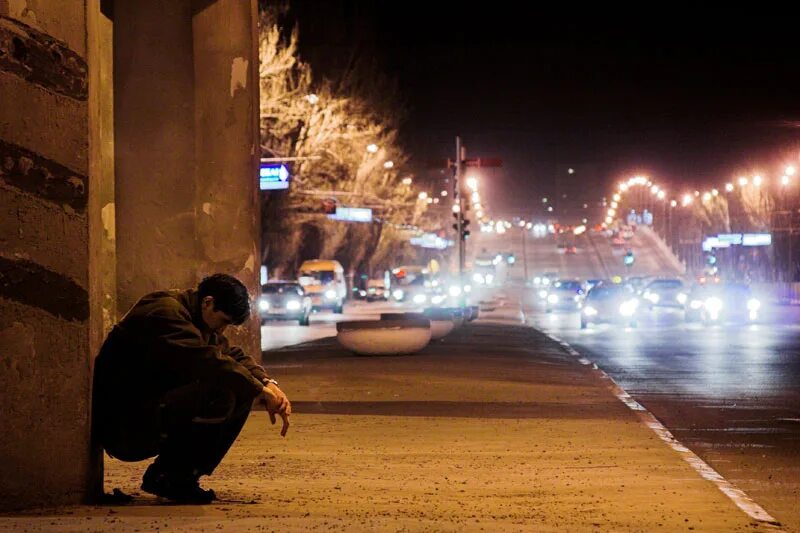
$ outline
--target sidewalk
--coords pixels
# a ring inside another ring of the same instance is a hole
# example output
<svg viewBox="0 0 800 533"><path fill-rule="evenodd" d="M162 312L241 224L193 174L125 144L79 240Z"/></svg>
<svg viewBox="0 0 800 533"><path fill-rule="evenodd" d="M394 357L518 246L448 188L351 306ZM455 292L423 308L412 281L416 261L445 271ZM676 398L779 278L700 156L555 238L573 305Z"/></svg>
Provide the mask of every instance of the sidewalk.
<svg viewBox="0 0 800 533"><path fill-rule="evenodd" d="M266 364L293 400L292 429L283 440L262 411L254 412L233 449L213 477L201 480L225 501L203 507L163 505L137 488L146 463L126 464L107 459L106 490L117 487L137 497L132 505L116 507L77 507L0 519L0 530L58 531L185 530L265 531L336 530L361 531L655 531L740 531L764 528L747 517L711 483L703 479L612 394L610 383L536 330L520 326L481 322L467 326L415 356L366 358L349 355L331 338L266 353Z"/></svg>

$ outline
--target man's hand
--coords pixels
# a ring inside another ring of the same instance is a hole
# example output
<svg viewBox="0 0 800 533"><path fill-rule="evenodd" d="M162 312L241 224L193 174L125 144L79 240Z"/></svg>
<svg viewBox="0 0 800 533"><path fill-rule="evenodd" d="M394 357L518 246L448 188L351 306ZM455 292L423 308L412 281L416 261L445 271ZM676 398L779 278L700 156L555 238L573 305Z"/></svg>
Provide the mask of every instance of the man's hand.
<svg viewBox="0 0 800 533"><path fill-rule="evenodd" d="M281 431L281 436L285 436L289 428L289 417L291 414L291 404L283 391L273 383L270 383L263 388L261 399L265 405L272 424L276 424L276 413L283 419L283 425Z"/></svg>

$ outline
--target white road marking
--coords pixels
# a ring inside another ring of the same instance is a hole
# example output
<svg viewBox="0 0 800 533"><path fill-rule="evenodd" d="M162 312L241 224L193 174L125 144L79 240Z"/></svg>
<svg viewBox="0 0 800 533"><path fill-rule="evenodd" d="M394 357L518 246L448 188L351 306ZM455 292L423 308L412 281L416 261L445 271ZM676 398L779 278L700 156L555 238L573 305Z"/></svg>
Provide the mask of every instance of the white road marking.
<svg viewBox="0 0 800 533"><path fill-rule="evenodd" d="M613 384L612 388L615 396L632 410L636 412L637 416L666 443L674 450L703 478L715 484L717 488L732 500L734 504L750 517L771 527L772 530L778 530L778 521L753 500L743 491L731 483L693 452L677 440L665 426L650 412L635 400L604 371L592 362L594 368ZM568 354L580 357L579 362L587 361L567 343L552 335L544 333L550 338L563 347Z"/></svg>

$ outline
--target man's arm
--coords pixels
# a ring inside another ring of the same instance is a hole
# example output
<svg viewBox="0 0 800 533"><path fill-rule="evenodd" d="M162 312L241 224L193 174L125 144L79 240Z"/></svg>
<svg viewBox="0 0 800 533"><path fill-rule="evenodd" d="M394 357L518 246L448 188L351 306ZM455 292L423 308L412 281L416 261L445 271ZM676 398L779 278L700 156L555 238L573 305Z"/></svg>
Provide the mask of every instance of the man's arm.
<svg viewBox="0 0 800 533"><path fill-rule="evenodd" d="M227 355L232 358L247 369L258 381L264 384L268 382L269 376L265 369L261 365L256 362L254 358L244 353L244 352L239 346L230 346L227 339L223 336L220 336L220 346L223 354Z"/></svg>
<svg viewBox="0 0 800 533"><path fill-rule="evenodd" d="M158 307L146 315L145 322L149 334L154 335L154 348L159 359L174 371L194 379L222 385L232 390L238 395L254 398L263 392L264 383L253 375L251 371L231 357L222 353L221 347L208 344L197 327L192 323L191 316L186 310L178 306L173 306L167 305Z"/></svg>

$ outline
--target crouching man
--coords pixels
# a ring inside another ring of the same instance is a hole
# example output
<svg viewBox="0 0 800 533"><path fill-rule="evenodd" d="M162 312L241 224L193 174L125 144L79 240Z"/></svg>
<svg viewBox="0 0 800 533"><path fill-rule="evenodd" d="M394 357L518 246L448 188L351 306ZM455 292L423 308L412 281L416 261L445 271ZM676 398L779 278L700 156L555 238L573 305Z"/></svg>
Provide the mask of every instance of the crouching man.
<svg viewBox="0 0 800 533"><path fill-rule="evenodd" d="M264 403L274 425L277 415L283 419L282 436L288 431L291 407L287 397L259 364L239 348L230 346L223 332L229 324L241 325L251 313L247 288L236 278L223 274L215 274L203 280L196 289L162 291L146 295L135 304L109 334L96 358L93 403L95 436L109 455L124 461L138 461L157 457L144 473L142 490L180 503L205 504L215 500L215 492L199 487L199 476L211 474L230 448L245 423L255 399Z"/></svg>

